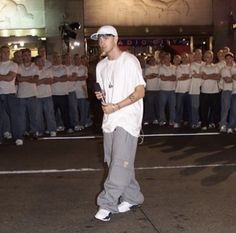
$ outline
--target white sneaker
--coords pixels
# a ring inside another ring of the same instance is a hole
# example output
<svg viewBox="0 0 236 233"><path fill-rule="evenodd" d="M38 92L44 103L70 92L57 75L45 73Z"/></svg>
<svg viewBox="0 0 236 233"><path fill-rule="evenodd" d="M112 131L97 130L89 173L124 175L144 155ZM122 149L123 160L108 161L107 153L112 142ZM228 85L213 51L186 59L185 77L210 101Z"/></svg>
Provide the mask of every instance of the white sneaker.
<svg viewBox="0 0 236 233"><path fill-rule="evenodd" d="M12 139L12 134L9 132L8 131L4 132L4 135L3 135L5 139Z"/></svg>
<svg viewBox="0 0 236 233"><path fill-rule="evenodd" d="M21 139L17 139L15 142L16 145L19 146L23 145L23 140Z"/></svg>
<svg viewBox="0 0 236 233"><path fill-rule="evenodd" d="M58 126L57 129L58 132L60 132L64 131L65 128L62 126Z"/></svg>
<svg viewBox="0 0 236 233"><path fill-rule="evenodd" d="M159 124L158 120L156 118L153 122L153 124Z"/></svg>
<svg viewBox="0 0 236 233"><path fill-rule="evenodd" d="M207 129L206 125L205 127L204 125L201 129L201 130L206 131Z"/></svg>
<svg viewBox="0 0 236 233"><path fill-rule="evenodd" d="M67 133L73 133L75 131L71 128L70 127L67 131Z"/></svg>
<svg viewBox="0 0 236 233"><path fill-rule="evenodd" d="M178 123L174 123L174 126L172 127L176 128L180 128L180 124Z"/></svg>
<svg viewBox="0 0 236 233"><path fill-rule="evenodd" d="M78 125L74 127L75 132L76 131L80 131L84 129L84 126L80 125Z"/></svg>
<svg viewBox="0 0 236 233"><path fill-rule="evenodd" d="M118 210L120 213L124 213L129 211L134 208L138 207L139 205L132 204L128 202L124 201L122 203L118 205Z"/></svg>
<svg viewBox="0 0 236 233"><path fill-rule="evenodd" d="M222 125L220 129L220 132L226 132L226 126L224 125Z"/></svg>
<svg viewBox="0 0 236 233"><path fill-rule="evenodd" d="M95 216L96 219L103 221L110 221L112 214L110 211L103 209L99 209Z"/></svg>
<svg viewBox="0 0 236 233"><path fill-rule="evenodd" d="M210 129L212 129L216 128L216 125L214 123L210 123L209 126Z"/></svg>
<svg viewBox="0 0 236 233"><path fill-rule="evenodd" d="M91 120L88 124L87 122L84 127L87 128L93 125L93 122Z"/></svg>
<svg viewBox="0 0 236 233"><path fill-rule="evenodd" d="M56 137L56 135L57 135L55 131L51 131L50 134L51 137Z"/></svg>
<svg viewBox="0 0 236 233"><path fill-rule="evenodd" d="M233 133L233 129L232 128L228 128L227 131L227 133Z"/></svg>

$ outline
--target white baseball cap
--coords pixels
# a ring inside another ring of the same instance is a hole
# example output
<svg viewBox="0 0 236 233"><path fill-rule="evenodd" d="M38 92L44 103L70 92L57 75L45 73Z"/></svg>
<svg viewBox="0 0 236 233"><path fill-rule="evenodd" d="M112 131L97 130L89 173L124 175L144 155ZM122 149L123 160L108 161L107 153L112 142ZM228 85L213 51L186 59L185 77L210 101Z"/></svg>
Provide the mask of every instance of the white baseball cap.
<svg viewBox="0 0 236 233"><path fill-rule="evenodd" d="M98 36L101 35L109 35L118 36L117 30L112 26L108 25L107 25L100 27L97 32L91 35L90 38L94 40L98 40Z"/></svg>

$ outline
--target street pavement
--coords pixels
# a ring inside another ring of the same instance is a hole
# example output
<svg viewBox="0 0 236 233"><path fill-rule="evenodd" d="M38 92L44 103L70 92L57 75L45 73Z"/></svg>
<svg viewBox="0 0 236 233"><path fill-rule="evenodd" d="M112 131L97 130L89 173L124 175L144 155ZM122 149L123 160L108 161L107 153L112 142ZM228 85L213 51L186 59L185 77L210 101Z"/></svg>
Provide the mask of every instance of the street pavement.
<svg viewBox="0 0 236 233"><path fill-rule="evenodd" d="M101 190L107 170L103 160L103 147L101 134L91 129L68 135L60 135L55 139L42 138L38 140L27 139L23 146L16 146L10 141L0 145L0 233L153 233L236 233L236 218L236 189L235 185L236 173L236 134L219 134L215 131L210 131L210 135L202 135L200 131L190 131L186 129L176 130L166 127L162 128L153 126L144 127L144 141L138 148L135 166L136 170L136 177L139 182L145 198L143 205L139 208L124 214L117 214L113 216L110 222L100 222L93 217L97 210L96 197ZM59 136L69 136L70 138L63 138ZM91 136L85 140L84 136Z"/></svg>

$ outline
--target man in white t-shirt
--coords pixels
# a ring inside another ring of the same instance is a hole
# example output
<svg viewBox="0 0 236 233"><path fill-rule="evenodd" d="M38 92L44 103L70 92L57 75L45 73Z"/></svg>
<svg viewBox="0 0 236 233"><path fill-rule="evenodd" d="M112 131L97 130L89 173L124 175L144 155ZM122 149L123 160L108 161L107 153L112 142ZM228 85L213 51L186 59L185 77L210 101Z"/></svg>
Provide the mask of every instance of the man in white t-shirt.
<svg viewBox="0 0 236 233"><path fill-rule="evenodd" d="M144 200L143 194L141 193L139 185L135 178L134 163L137 146L137 142L141 127L143 111L143 99L145 92L145 85L140 64L135 56L126 52L122 52L117 45L118 39L118 34L116 30L113 26L102 26L98 31L91 36L92 39L97 40L101 49L107 56L98 63L96 71L97 81L100 84L102 91L97 90L95 93L98 99L103 99L102 107L104 114L102 126L104 134L104 145L105 161L108 165L109 169L109 174L104 184L104 189L97 198L97 202L99 209L94 217L105 222L110 220L112 213L122 213L128 211L133 207L142 204Z"/></svg>
<svg viewBox="0 0 236 233"><path fill-rule="evenodd" d="M190 74L190 70L189 57L187 53L182 53L181 55L181 59L182 63L177 67L176 72L176 80L177 78L176 88L175 93L176 91L176 115L174 127L176 128L180 127L180 125L183 120L188 122L189 123L191 115L190 112L191 108L189 91L191 82ZM186 114L185 118L184 114Z"/></svg>
<svg viewBox="0 0 236 233"><path fill-rule="evenodd" d="M90 104L88 100L87 82L88 76L88 71L87 66L83 65L79 54L75 54L74 56L74 60L76 76L76 81L75 86L76 92L77 104L79 112L79 124L76 128L77 130L81 130L88 127L92 125L92 121L90 117Z"/></svg>
<svg viewBox="0 0 236 233"><path fill-rule="evenodd" d="M159 89L159 83L158 70L158 66L154 57L155 56L149 56L146 61L146 66L144 70L145 78L146 82L146 86L145 99L144 104L145 102L144 115L143 120L145 125L150 124L148 123L158 124L159 116L159 102L158 104L159 98L158 99Z"/></svg>
<svg viewBox="0 0 236 233"><path fill-rule="evenodd" d="M160 80L159 87L160 91L159 94L159 98L160 118L160 123L159 121L160 126L165 125L167 121L166 111L166 107L168 104L169 116L169 125L173 126L174 125L175 117L175 111L176 99L175 95L176 79L176 68L175 66L171 64L171 57L170 53L164 53L162 63L159 67L159 72L158 70Z"/></svg>
<svg viewBox="0 0 236 233"><path fill-rule="evenodd" d="M220 86L222 88L221 97L221 111L220 128L220 132L226 132L228 124L228 118L230 109L232 92L233 83L231 71L234 63L234 57L233 53L229 53L225 55L225 60L226 64L225 67L222 68L220 72L221 75Z"/></svg>
<svg viewBox="0 0 236 233"><path fill-rule="evenodd" d="M202 50L200 49L196 49L194 55L194 61L190 64L190 68L191 82L189 94L190 94L191 102L191 128L194 129L199 128L200 126L200 117L199 113L200 109L200 92L202 81L202 79L200 71L201 67L204 63L202 60Z"/></svg>
<svg viewBox="0 0 236 233"><path fill-rule="evenodd" d="M69 109L68 96L69 92L68 85L68 72L66 68L61 62L61 57L59 53L55 52L52 57L52 66L51 68L53 79L52 85L51 85L54 108L55 114L59 111L60 111L62 120L66 131L70 133L71 132L73 132L72 127L70 123L69 116Z"/></svg>
<svg viewBox="0 0 236 233"><path fill-rule="evenodd" d="M53 104L51 87L52 81L52 76L51 69L44 66L44 61L42 57L37 55L34 59L34 61L39 70L39 79L37 83L37 97L38 101L37 118L37 131L38 131L40 135L42 135L46 132L48 132L51 136L55 137L56 135L56 123Z"/></svg>
<svg viewBox="0 0 236 233"><path fill-rule="evenodd" d="M213 64L213 52L209 50L204 53L204 58L205 64L201 67L200 71L202 76L202 81L200 99L200 109L202 120L202 130L207 130L208 127L210 127L210 123L213 123L215 128L219 121L220 97L219 92L219 88L218 84L220 80L220 74L219 67L215 64Z"/></svg>
<svg viewBox="0 0 236 233"><path fill-rule="evenodd" d="M66 67L68 76L68 83L67 81L68 89L68 100L69 110L70 124L72 128L76 130L79 120L78 117L77 100L76 95L76 82L77 78L76 71L76 67L72 62L71 54L67 53L62 56L62 64Z"/></svg>
<svg viewBox="0 0 236 233"><path fill-rule="evenodd" d="M26 131L27 119L29 120L29 126L30 134L35 138L37 138L37 103L37 90L38 74L38 70L37 66L33 63L31 61L32 57L31 56L31 50L27 48L22 50L22 54L23 62L24 63L19 66L17 77L18 85L17 97L18 96L20 104L20 108L21 112L20 117L21 118L24 131Z"/></svg>
<svg viewBox="0 0 236 233"><path fill-rule="evenodd" d="M234 63L231 69L231 77L233 82L232 85L232 93L231 100L230 111L229 122L228 126L227 133L233 133L233 131L236 132L236 64Z"/></svg>
<svg viewBox="0 0 236 233"><path fill-rule="evenodd" d="M0 49L1 62L0 63L0 126L2 126L4 118L4 114L6 114L9 119L10 123L10 127L12 132L13 139L15 140L16 145L23 145L23 134L21 128L21 124L19 116L19 104L18 100L16 96L16 91L15 82L18 66L17 64L9 60L10 54L10 48L7 46L2 46ZM0 127L0 144L1 144L3 136L2 127Z"/></svg>

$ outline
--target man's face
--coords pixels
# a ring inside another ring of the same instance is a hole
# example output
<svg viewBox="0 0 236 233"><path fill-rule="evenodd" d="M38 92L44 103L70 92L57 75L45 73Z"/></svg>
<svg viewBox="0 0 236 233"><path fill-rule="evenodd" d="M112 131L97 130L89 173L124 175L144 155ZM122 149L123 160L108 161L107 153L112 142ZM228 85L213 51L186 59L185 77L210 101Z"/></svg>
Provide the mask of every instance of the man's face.
<svg viewBox="0 0 236 233"><path fill-rule="evenodd" d="M52 58L52 61L53 65L60 65L61 63L61 56L59 54L55 53Z"/></svg>
<svg viewBox="0 0 236 233"><path fill-rule="evenodd" d="M208 64L212 63L213 59L213 54L212 53L208 53L208 52L204 54L204 59L207 64Z"/></svg>
<svg viewBox="0 0 236 233"><path fill-rule="evenodd" d="M117 37L112 36L114 35L110 35L104 34L106 35L99 35L98 38L98 43L102 51L103 52L107 54L113 49L117 42Z"/></svg>
<svg viewBox="0 0 236 233"><path fill-rule="evenodd" d="M1 60L4 61L9 60L10 53L10 49L8 48L2 48L1 51Z"/></svg>
<svg viewBox="0 0 236 233"><path fill-rule="evenodd" d="M27 51L26 51L22 53L22 58L24 63L28 63L31 62L31 52Z"/></svg>
<svg viewBox="0 0 236 233"><path fill-rule="evenodd" d="M43 67L44 65L43 59L42 58L38 58L35 62L35 64L39 67Z"/></svg>
<svg viewBox="0 0 236 233"><path fill-rule="evenodd" d="M184 64L188 64L189 62L189 57L187 53L183 53L181 56L182 63Z"/></svg>
<svg viewBox="0 0 236 233"><path fill-rule="evenodd" d="M226 64L230 66L233 65L234 58L230 56L226 56L225 58Z"/></svg>
<svg viewBox="0 0 236 233"><path fill-rule="evenodd" d="M45 48L39 48L38 53L41 57L46 57L46 52Z"/></svg>
<svg viewBox="0 0 236 233"><path fill-rule="evenodd" d="M171 56L169 55L165 55L163 59L163 63L166 65L169 65L171 60Z"/></svg>

